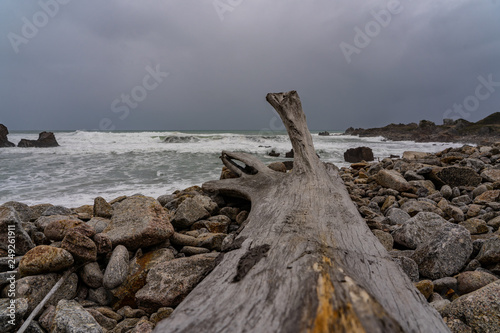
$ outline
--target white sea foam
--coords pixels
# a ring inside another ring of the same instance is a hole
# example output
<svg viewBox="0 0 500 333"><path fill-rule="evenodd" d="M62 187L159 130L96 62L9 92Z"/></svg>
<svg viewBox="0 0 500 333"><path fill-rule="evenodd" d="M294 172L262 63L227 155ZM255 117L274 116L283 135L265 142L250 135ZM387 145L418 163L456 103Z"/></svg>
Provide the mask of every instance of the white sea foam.
<svg viewBox="0 0 500 333"><path fill-rule="evenodd" d="M0 149L0 204L11 200L24 202L28 204L49 203L73 207L85 204L92 204L95 197L102 196L108 200L118 196L140 193L154 197L193 185L200 185L204 182L219 177L221 166L218 156L222 150L241 151L257 155L265 162L285 159L269 157L267 153L273 150L283 155L292 148L285 132L260 133L256 132L185 132L163 131L121 132L97 132L75 131L54 133L61 147L49 148L10 148ZM456 144L401 142L384 141L382 137L368 138L361 138L336 134L329 136L319 136L313 133L315 147L322 160L335 163L339 166L347 165L343 160L343 152L349 148L367 146L373 149L375 157L381 159L390 155L401 155L404 150L435 152L450 146L461 146ZM9 140L16 143L22 138L37 139L38 133L10 133Z"/></svg>

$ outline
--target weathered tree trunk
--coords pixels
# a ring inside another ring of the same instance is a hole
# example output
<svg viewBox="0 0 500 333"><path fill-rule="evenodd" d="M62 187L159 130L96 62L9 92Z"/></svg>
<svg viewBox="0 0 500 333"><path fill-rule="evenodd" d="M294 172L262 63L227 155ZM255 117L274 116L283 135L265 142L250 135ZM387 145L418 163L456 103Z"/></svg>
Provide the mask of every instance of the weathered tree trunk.
<svg viewBox="0 0 500 333"><path fill-rule="evenodd" d="M295 153L293 172L285 174L271 170L255 157L241 153L223 152L221 158L227 167L239 174L239 178L208 182L203 185L206 189L247 198L251 201L252 207L246 226L236 239L234 249L226 253L220 263L186 298L167 319L159 323L154 332L367 332L371 333L404 332L436 333L449 331L439 315L425 300L371 232L353 204L335 168L320 161L315 152L298 95L295 91L285 93L268 94L266 99L278 112L286 127ZM242 161L247 167L240 167L234 160Z"/></svg>

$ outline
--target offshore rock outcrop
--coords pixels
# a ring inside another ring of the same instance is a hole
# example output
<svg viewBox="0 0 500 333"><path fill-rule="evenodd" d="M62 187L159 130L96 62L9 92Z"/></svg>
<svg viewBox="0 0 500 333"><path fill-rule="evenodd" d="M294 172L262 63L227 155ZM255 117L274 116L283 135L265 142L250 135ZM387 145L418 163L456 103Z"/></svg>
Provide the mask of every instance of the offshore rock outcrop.
<svg viewBox="0 0 500 333"><path fill-rule="evenodd" d="M59 145L55 137L54 133L50 132L44 132L46 131L39 133L39 138L36 140L31 140L23 139L19 142L18 147L33 147L42 148L51 147L55 147L59 146Z"/></svg>
<svg viewBox="0 0 500 333"><path fill-rule="evenodd" d="M5 147L14 147L15 145L15 144L9 141L8 142L7 135L9 134L8 130L6 126L2 124L0 124L0 148Z"/></svg>
<svg viewBox="0 0 500 333"><path fill-rule="evenodd" d="M423 120L418 124L414 123L404 124L390 124L384 127L364 129L362 128L348 128L344 134L349 135L357 135L361 137L367 137L382 136L389 140L398 141L435 142L455 142L485 144L500 141L500 112L496 112L475 123L462 119L453 120L445 118L442 125L437 125L433 122L427 120Z"/></svg>

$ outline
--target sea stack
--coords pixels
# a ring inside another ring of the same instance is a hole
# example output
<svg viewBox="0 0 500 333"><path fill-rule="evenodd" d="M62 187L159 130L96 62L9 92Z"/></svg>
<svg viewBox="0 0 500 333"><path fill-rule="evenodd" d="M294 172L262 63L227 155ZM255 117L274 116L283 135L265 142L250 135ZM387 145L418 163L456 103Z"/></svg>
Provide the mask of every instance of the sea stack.
<svg viewBox="0 0 500 333"><path fill-rule="evenodd" d="M19 142L18 147L55 147L59 146L58 142L56 140L54 133L50 132L44 132L46 131L39 133L39 138L36 140L31 140L23 139Z"/></svg>
<svg viewBox="0 0 500 333"><path fill-rule="evenodd" d="M15 144L9 141L8 142L7 135L9 134L8 130L6 126L2 124L0 124L0 148L5 147L14 147L15 145Z"/></svg>

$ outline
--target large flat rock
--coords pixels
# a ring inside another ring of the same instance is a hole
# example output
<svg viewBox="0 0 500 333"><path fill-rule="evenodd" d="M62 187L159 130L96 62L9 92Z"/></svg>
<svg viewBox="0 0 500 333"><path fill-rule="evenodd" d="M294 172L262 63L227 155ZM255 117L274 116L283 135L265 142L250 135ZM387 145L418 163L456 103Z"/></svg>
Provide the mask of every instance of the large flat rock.
<svg viewBox="0 0 500 333"><path fill-rule="evenodd" d="M104 229L103 233L109 237L114 247L120 244L125 246L129 249L135 249L155 245L166 240L172 235L174 231L169 219L167 212L154 198L136 195L127 198L113 206L113 216L108 226Z"/></svg>

